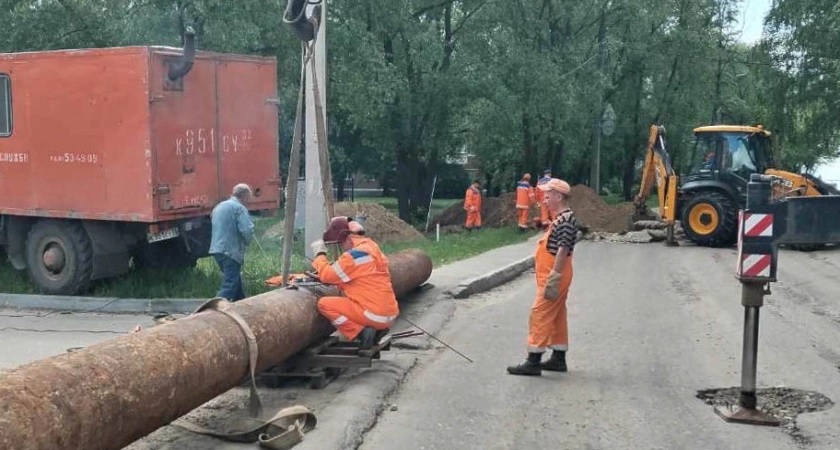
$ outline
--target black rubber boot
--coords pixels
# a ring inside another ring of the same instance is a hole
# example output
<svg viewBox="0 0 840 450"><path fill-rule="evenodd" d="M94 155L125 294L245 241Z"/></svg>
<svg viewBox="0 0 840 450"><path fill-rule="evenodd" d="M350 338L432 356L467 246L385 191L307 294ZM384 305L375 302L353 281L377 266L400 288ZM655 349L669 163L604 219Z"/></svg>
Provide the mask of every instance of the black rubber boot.
<svg viewBox="0 0 840 450"><path fill-rule="evenodd" d="M514 366L508 366L507 370L509 374L518 375L522 375L541 376L541 363L542 353L529 353L526 361L521 364Z"/></svg>
<svg viewBox="0 0 840 450"><path fill-rule="evenodd" d="M539 364L542 370L560 372L567 372L567 367L565 357L565 351L554 350L551 355L550 359Z"/></svg>
<svg viewBox="0 0 840 450"><path fill-rule="evenodd" d="M359 350L367 350L373 347L376 339L376 330L370 327L364 327L360 334L359 334L357 338L359 342Z"/></svg>

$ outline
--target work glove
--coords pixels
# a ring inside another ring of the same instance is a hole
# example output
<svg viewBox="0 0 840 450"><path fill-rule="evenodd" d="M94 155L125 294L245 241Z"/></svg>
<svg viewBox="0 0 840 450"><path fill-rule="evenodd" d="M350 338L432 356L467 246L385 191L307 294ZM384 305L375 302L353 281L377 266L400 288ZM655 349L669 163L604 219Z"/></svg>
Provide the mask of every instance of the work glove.
<svg viewBox="0 0 840 450"><path fill-rule="evenodd" d="M328 252L327 246L323 240L319 239L311 243L310 246L315 256L322 254L326 255Z"/></svg>
<svg viewBox="0 0 840 450"><path fill-rule="evenodd" d="M561 275L557 271L551 270L549 274L544 288L544 292L543 296L546 300L553 301L559 299L560 295L560 283Z"/></svg>

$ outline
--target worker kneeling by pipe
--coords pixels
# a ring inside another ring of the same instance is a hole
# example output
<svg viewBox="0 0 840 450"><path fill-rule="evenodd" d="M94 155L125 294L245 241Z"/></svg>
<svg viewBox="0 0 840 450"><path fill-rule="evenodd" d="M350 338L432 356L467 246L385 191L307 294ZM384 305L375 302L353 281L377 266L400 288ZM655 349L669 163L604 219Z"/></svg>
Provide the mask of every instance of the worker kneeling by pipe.
<svg viewBox="0 0 840 450"><path fill-rule="evenodd" d="M360 349L369 349L389 330L399 314L399 308L391 280L387 258L376 243L369 237L365 236L360 225L343 216L339 216L332 219L321 240L314 241L310 245L315 255L312 265L322 283L337 286L345 296L323 296L317 302L318 311L332 323L343 337L349 341L358 340ZM327 257L327 247L329 243L339 244L343 252L335 262L331 263Z"/></svg>

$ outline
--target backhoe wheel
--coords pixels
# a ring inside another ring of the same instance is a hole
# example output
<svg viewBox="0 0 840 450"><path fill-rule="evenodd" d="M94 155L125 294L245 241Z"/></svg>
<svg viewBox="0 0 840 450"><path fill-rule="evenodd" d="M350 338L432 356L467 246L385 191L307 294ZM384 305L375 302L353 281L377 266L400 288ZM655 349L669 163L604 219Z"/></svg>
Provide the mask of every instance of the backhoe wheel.
<svg viewBox="0 0 840 450"><path fill-rule="evenodd" d="M690 199L683 210L681 225L688 239L700 246L721 247L732 245L737 239L736 231L737 225L737 206L726 196L717 192L701 192Z"/></svg>
<svg viewBox="0 0 840 450"><path fill-rule="evenodd" d="M82 225L77 222L54 220L43 220L36 223L29 232L26 244L26 252L27 270L32 281L43 294L72 295L83 292L90 286L93 263L93 254L91 242Z"/></svg>

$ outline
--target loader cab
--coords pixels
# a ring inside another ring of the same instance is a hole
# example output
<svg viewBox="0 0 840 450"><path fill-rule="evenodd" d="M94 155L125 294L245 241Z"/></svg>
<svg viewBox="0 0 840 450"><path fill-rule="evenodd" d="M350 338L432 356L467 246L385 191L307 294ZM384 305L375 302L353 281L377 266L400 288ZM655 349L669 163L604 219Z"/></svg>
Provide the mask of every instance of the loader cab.
<svg viewBox="0 0 840 450"><path fill-rule="evenodd" d="M773 160L769 145L769 133L760 127L730 126L719 125L694 128L695 141L689 173L684 178L685 183L700 183L713 181L737 199L745 199L747 184L752 173L762 173L769 167L773 167Z"/></svg>
<svg viewBox="0 0 840 450"><path fill-rule="evenodd" d="M725 246L733 243L736 237L737 210L745 206L747 186L752 173L762 173L774 164L769 146L769 133L760 127L716 125L694 128L695 143L688 173L681 177L676 209L686 235L697 244L707 246Z"/></svg>

